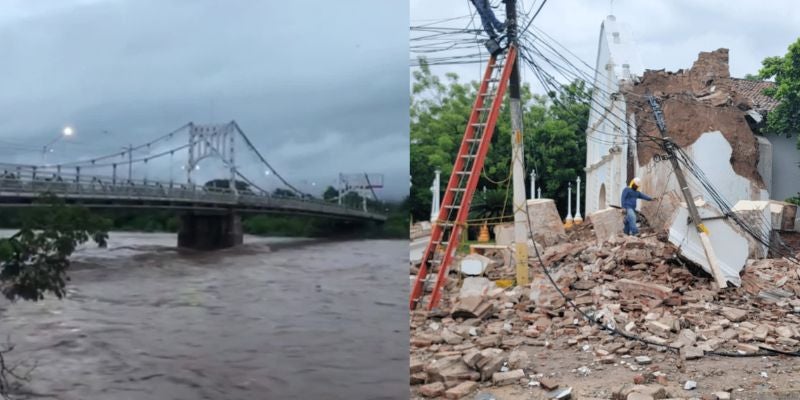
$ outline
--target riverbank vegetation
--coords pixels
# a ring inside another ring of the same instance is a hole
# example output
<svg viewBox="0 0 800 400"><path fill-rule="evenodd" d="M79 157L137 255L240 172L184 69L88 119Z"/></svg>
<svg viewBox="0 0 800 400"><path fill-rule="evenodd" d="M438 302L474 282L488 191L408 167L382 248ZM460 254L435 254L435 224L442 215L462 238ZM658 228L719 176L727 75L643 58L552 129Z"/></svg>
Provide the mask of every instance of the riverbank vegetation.
<svg viewBox="0 0 800 400"><path fill-rule="evenodd" d="M289 237L343 237L366 238L408 238L409 217L408 198L400 202L371 202L367 203L371 210L382 210L388 214L388 219L384 224L368 223L357 223L317 217L273 214L243 215L243 228L245 233L260 236ZM156 232L177 232L179 224L177 212L157 210L92 210L92 215L108 220L110 230L123 231ZM24 226L25 220L30 212L23 209L0 209L0 228L16 229ZM349 195L348 200L360 205L361 199Z"/></svg>

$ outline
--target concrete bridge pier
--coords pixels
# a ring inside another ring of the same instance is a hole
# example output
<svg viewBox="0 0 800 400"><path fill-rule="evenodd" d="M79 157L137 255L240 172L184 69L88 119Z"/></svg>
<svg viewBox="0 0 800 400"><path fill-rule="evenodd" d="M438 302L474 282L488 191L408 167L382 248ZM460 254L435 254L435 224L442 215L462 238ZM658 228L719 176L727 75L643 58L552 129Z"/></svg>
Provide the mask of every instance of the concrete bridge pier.
<svg viewBox="0 0 800 400"><path fill-rule="evenodd" d="M231 212L226 214L215 214L187 213L180 216L178 236L178 247L199 250L214 250L233 247L243 243L243 233L241 217L238 213Z"/></svg>

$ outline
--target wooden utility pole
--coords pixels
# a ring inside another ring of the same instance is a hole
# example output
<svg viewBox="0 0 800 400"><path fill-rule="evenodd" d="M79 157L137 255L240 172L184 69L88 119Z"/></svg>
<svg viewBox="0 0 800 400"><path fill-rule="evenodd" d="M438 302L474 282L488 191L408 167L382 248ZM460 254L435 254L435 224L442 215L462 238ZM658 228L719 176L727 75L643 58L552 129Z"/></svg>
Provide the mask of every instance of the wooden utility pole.
<svg viewBox="0 0 800 400"><path fill-rule="evenodd" d="M674 150L676 146L672 140L666 135L666 127L662 112L659 105L656 100L652 95L648 95L647 98L650 105L653 110L659 132L664 140L663 147L667 154L670 160L688 209L692 221L700 238L704 251L717 286L720 289L727 287L727 282L722 275L715 253L708 237L708 230L704 225L698 211L684 175L678 161Z"/></svg>
<svg viewBox="0 0 800 400"><path fill-rule="evenodd" d="M528 267L528 247L527 247L529 228L526 203L523 134L519 68L515 58L509 81L509 95L512 135L512 170L513 192L514 226L514 236L516 260L516 277L517 285L523 286L529 284ZM507 33L508 43L517 47L517 23L516 0L505 0L506 6L506 19L508 24ZM513 60L505 60L509 62Z"/></svg>

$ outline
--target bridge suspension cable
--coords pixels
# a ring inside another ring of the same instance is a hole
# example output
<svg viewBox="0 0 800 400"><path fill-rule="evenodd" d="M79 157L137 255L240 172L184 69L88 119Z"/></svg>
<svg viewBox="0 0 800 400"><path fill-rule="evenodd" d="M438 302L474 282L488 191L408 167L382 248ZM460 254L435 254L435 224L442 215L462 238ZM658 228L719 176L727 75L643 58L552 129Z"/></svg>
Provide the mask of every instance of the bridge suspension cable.
<svg viewBox="0 0 800 400"><path fill-rule="evenodd" d="M179 132L189 127L191 123L187 123L179 128L174 130L155 139L140 145L132 147L124 151L111 153L86 160L77 161L47 165L43 165L39 166L48 168L53 167L71 167L95 164L99 161L116 157L123 156L129 152L131 152L145 148L150 148L149 147L172 137Z"/></svg>
<svg viewBox="0 0 800 400"><path fill-rule="evenodd" d="M116 177L117 167L127 165L129 169L133 165L147 165L149 161L163 157L169 156L170 162L170 181L172 181L172 162L175 152L189 148L197 144L188 139L188 143L177 145L154 154L133 158L134 151L145 149L149 150L154 146L173 138L182 131L191 134L190 128L194 125L190 122L174 130L142 144L129 146L122 150L82 160L40 165L33 164L27 165L13 165L14 167L45 171L52 171L57 170L60 176L62 169L87 169L114 168L113 176ZM257 158L259 163L267 167L269 173L274 174L283 185L302 197L306 198L307 194L297 188L281 175L266 159L234 120L230 124L243 139L246 146ZM266 193L270 192L246 176L232 165L232 160L227 159L216 147L206 140L204 143L208 145L209 150L234 170L236 175L254 188ZM115 158L127 156L124 160L115 160ZM148 171L144 171L146 182Z"/></svg>
<svg viewBox="0 0 800 400"><path fill-rule="evenodd" d="M249 149L254 152L263 164L285 185L294 191L302 197L307 195L292 185L281 176L269 163L252 143L245 133L242 131L236 122L233 123L237 131L244 140Z"/></svg>
<svg viewBox="0 0 800 400"><path fill-rule="evenodd" d="M100 164L95 163L91 163L86 165L80 165L81 167L86 168L94 168L107 167L115 165L125 164L132 163L139 163L141 162L146 163L153 159L159 158L163 156L170 155L176 151L184 149L189 147L189 144L185 144L156 154L145 157L130 160L123 163L115 163L111 162ZM47 168L51 168L54 166L47 166ZM60 166L64 166L63 164Z"/></svg>

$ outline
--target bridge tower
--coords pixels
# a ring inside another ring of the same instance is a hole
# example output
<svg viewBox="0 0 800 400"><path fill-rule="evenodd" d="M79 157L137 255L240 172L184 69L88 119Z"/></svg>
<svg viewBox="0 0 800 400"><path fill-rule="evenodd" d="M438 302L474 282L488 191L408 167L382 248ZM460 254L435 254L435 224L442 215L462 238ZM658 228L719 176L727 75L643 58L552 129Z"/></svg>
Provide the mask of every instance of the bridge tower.
<svg viewBox="0 0 800 400"><path fill-rule="evenodd" d="M224 124L209 124L201 125L190 123L189 128L188 164L186 170L188 183L193 185L192 174L197 167L200 161L209 157L216 157L222 160L225 165L230 171L229 187L233 192L238 194L235 183L237 173L235 163L235 139L237 131L234 122Z"/></svg>
<svg viewBox="0 0 800 400"><path fill-rule="evenodd" d="M350 192L356 192L362 199L362 207L363 211L367 212L367 199L371 196L374 200L378 200L377 196L374 189L379 189L383 187L384 174L373 174L363 173L347 174L339 173L338 186L339 197L338 202L341 206L343 196Z"/></svg>
<svg viewBox="0 0 800 400"><path fill-rule="evenodd" d="M235 211L217 213L188 212L181 215L178 236L178 247L194 248L200 250L208 250L231 247L243 243L243 233L241 223L241 216ZM226 124L189 124L188 164L186 170L188 184L195 185L192 175L201 161L206 158L213 157L220 159L230 171L229 188L234 194L238 195L236 184L237 172L235 162L235 139L238 132L234 121Z"/></svg>

